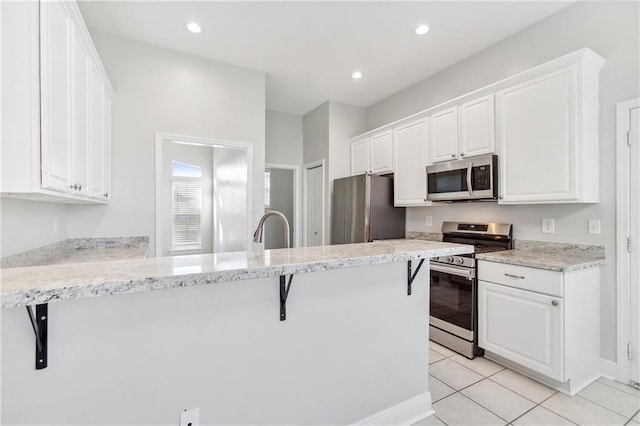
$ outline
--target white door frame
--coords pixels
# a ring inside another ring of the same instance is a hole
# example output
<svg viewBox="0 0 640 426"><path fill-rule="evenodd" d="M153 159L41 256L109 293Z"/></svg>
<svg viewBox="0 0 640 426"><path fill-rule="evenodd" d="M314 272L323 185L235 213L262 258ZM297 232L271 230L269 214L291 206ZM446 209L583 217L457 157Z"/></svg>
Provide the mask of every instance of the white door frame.
<svg viewBox="0 0 640 426"><path fill-rule="evenodd" d="M307 186L308 174L309 170L319 167L322 167L322 214L321 227L322 225L321 239L322 245L325 245L325 224L326 194L326 173L325 158L320 160L314 161L303 165L303 239L303 246L307 247L307 229L306 225L307 221Z"/></svg>
<svg viewBox="0 0 640 426"><path fill-rule="evenodd" d="M630 319L630 255L627 250L627 238L630 232L630 220L629 215L630 201L630 193L629 182L630 178L629 161L629 147L627 143L627 131L630 125L630 110L640 106L640 97L616 104L616 168L617 172L616 195L616 255L617 299L616 303L617 311L617 366L616 379L624 383L629 383L631 363L627 358L627 345L631 338ZM634 350L638 354L638 347Z"/></svg>
<svg viewBox="0 0 640 426"><path fill-rule="evenodd" d="M291 170L293 171L293 184L294 196L293 200L294 214L293 222L294 236L293 247L300 247L302 243L302 234L300 226L301 220L301 210L300 206L301 196L300 171L300 166L296 165L273 163L265 163L265 169L269 168Z"/></svg>
<svg viewBox="0 0 640 426"><path fill-rule="evenodd" d="M240 149L245 149L247 153L247 230L251 231L253 222L252 211L253 189L253 144L244 142L228 141L205 138L193 136L156 132L155 135L155 179L154 183L155 187L155 256L162 252L162 224L161 203L162 195L161 186L157 183L161 181L163 172L163 143L166 141L177 141L214 147L222 147ZM247 250L250 250L252 239L251 232L247 232Z"/></svg>

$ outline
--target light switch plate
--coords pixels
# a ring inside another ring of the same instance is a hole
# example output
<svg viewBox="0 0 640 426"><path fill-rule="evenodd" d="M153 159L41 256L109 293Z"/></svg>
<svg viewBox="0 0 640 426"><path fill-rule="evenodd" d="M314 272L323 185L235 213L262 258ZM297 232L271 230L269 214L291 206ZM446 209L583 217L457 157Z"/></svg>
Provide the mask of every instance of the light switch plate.
<svg viewBox="0 0 640 426"><path fill-rule="evenodd" d="M554 218L542 218L542 233L547 233L551 234L555 233L555 222Z"/></svg>
<svg viewBox="0 0 640 426"><path fill-rule="evenodd" d="M600 234L601 232L601 227L600 220L596 219L591 219L589 220L588 221L588 233L591 234Z"/></svg>
<svg viewBox="0 0 640 426"><path fill-rule="evenodd" d="M425 222L425 226L428 227L432 227L433 223L432 222L432 217L430 216L426 216Z"/></svg>
<svg viewBox="0 0 640 426"><path fill-rule="evenodd" d="M199 426L199 408L195 408L193 409L185 410L180 413L179 426Z"/></svg>

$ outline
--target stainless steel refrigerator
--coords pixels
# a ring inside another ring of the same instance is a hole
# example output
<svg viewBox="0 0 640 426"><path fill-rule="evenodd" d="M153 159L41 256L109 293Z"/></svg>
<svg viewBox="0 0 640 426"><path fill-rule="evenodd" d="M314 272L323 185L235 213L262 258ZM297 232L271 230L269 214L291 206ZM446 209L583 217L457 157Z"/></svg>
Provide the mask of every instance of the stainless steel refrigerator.
<svg viewBox="0 0 640 426"><path fill-rule="evenodd" d="M363 174L334 180L332 196L331 213L331 244L339 244L369 242L375 240L405 238L405 207L394 207L393 184L393 177Z"/></svg>

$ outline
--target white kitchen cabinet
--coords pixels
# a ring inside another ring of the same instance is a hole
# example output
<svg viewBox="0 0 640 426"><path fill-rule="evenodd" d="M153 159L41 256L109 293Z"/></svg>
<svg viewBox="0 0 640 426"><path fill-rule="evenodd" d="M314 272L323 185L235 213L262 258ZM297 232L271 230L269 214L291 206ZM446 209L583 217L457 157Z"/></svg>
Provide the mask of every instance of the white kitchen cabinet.
<svg viewBox="0 0 640 426"><path fill-rule="evenodd" d="M431 151L430 158L431 163L443 161L447 161L458 158L458 110L455 106L436 113L429 117L429 147Z"/></svg>
<svg viewBox="0 0 640 426"><path fill-rule="evenodd" d="M427 133L428 127L426 119L420 119L399 126L393 129L394 189L394 206L426 206L432 204L427 199L427 177L426 173L427 157Z"/></svg>
<svg viewBox="0 0 640 426"><path fill-rule="evenodd" d="M364 173L378 174L389 173L393 171L392 135L390 129L385 131L362 138L354 140L351 144L351 175L356 175Z"/></svg>
<svg viewBox="0 0 640 426"><path fill-rule="evenodd" d="M91 187L109 187L109 183L103 181L111 175L104 169L110 166L109 149L111 120L103 105L110 104L113 91L76 4L65 1L37 2L2 2L2 46L1 55L3 88L2 107L2 130L2 174L1 188L2 196L64 202L106 202L108 198L102 189L98 198ZM100 109L92 107L92 90L99 93ZM101 182L95 182L95 176L100 176Z"/></svg>
<svg viewBox="0 0 640 426"><path fill-rule="evenodd" d="M499 202L505 204L599 202L599 192L598 75L604 60L592 52L585 49L578 56L579 62L544 74L499 91L496 99L497 123L497 136L500 154L500 187Z"/></svg>
<svg viewBox="0 0 640 426"><path fill-rule="evenodd" d="M459 157L467 157L495 153L495 132L494 95L493 94L461 104L458 110L459 116Z"/></svg>
<svg viewBox="0 0 640 426"><path fill-rule="evenodd" d="M599 376L600 341L599 328L599 271L597 267L567 272L559 272L479 260L478 265L478 330L479 346L485 350L485 356L505 364L555 388L574 394Z"/></svg>
<svg viewBox="0 0 640 426"><path fill-rule="evenodd" d="M370 172L370 141L368 137L351 142L351 175L356 175Z"/></svg>

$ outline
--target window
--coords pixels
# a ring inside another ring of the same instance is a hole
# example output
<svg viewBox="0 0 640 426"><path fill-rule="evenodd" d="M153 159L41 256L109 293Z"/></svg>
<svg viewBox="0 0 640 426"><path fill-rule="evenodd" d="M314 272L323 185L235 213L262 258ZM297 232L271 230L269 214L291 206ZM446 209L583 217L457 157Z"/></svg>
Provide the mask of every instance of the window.
<svg viewBox="0 0 640 426"><path fill-rule="evenodd" d="M271 191L271 174L270 170L266 170L265 172L264 183L264 206L266 207L270 207Z"/></svg>
<svg viewBox="0 0 640 426"><path fill-rule="evenodd" d="M172 246L178 248L183 248L197 246L201 246L201 222L202 168L194 165L173 161L172 163Z"/></svg>

